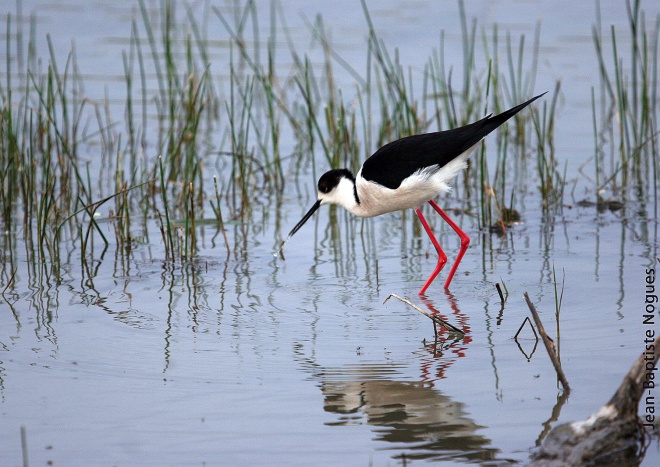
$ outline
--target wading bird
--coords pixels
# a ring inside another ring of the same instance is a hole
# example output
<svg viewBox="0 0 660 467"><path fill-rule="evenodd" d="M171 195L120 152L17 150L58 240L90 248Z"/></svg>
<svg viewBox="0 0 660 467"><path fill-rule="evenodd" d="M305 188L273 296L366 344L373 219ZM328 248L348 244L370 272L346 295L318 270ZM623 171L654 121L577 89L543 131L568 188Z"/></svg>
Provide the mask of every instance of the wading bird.
<svg viewBox="0 0 660 467"><path fill-rule="evenodd" d="M298 231L320 206L327 204L339 205L358 217L371 217L408 208L414 209L438 254L437 266L419 292L423 295L447 262L447 257L430 228L420 208L427 201L459 236L461 243L459 252L444 285L445 289L449 287L458 266L471 240L432 198L451 189L449 184L467 165L467 159L482 139L543 94L541 94L496 116L489 115L479 121L454 129L405 137L384 145L365 161L356 177L347 168L331 170L321 176L318 182L318 197L316 202L292 230L282 245Z"/></svg>

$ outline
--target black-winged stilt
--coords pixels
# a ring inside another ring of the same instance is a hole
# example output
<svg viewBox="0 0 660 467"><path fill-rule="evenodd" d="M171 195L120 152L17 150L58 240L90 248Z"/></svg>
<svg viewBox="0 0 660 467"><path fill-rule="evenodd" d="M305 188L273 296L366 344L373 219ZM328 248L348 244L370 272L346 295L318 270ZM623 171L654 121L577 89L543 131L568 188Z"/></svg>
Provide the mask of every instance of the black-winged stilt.
<svg viewBox="0 0 660 467"><path fill-rule="evenodd" d="M427 201L458 235L461 241L459 252L444 285L445 289L449 287L458 266L471 240L438 205L433 198L450 190L449 182L467 165L466 160L482 139L543 94L543 93L496 116L489 115L479 121L454 129L406 137L386 144L366 160L355 177L348 169L330 170L321 176L318 182L318 198L316 202L289 234L285 242L298 231L320 206L327 204L338 204L356 216L371 217L408 208L414 209L438 254L438 264L418 294L424 294L447 262L447 257L431 230L419 207Z"/></svg>

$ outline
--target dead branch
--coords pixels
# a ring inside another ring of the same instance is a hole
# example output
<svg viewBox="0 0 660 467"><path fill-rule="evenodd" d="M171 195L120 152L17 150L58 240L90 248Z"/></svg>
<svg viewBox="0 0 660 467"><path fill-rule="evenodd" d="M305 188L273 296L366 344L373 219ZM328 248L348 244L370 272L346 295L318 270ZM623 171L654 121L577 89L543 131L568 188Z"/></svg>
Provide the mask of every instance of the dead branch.
<svg viewBox="0 0 660 467"><path fill-rule="evenodd" d="M384 300L383 304L387 302L391 297L393 297L409 305L430 319L436 324L436 323L446 328L448 331L463 334L465 333L463 331L441 319L440 317L432 315L424 311L420 308L408 300L397 295L392 293Z"/></svg>
<svg viewBox="0 0 660 467"><path fill-rule="evenodd" d="M544 328L537 311L531 301L527 292L525 292L524 296L528 306L536 324L549 356L555 369L559 379L565 392L570 393L570 388L556 353L554 341L547 335Z"/></svg>

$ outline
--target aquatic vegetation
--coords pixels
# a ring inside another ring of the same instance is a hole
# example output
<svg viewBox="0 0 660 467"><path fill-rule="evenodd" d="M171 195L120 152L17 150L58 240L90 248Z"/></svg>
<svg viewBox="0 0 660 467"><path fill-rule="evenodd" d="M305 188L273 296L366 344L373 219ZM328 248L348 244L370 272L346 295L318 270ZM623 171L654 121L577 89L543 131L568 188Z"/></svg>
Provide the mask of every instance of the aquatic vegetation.
<svg viewBox="0 0 660 467"><path fill-rule="evenodd" d="M599 87L592 90L592 107L595 145L593 182L600 201L603 189L623 200L630 199L646 202L651 195L657 205L657 184L660 171L658 113L658 62L660 55L659 41L660 35L660 14L654 18L647 18L641 0L627 0L626 7L629 29L623 35L630 42L629 62L625 61L620 51L622 39L622 34L612 26L608 34L603 31L600 15L600 2L596 2L596 23L593 27L592 35L599 66Z"/></svg>
<svg viewBox="0 0 660 467"><path fill-rule="evenodd" d="M516 41L509 32L479 30L476 20L469 21L463 2L459 2L463 49L462 64L445 64L443 32L438 50L432 50L421 76L404 64L405 59L380 38L365 1L361 4L368 35L364 45L366 66L363 74L351 68L334 49L321 17L308 24L310 35L322 50L322 62L315 61L289 38L285 18L277 2L271 5L268 38L261 38L257 2L248 0L228 14L213 6L197 16L190 6L184 12L171 0L152 11L142 0L129 31L128 49L122 52L125 89L123 122L111 113L109 96L97 101L86 95L74 48L64 64L59 63L48 35L49 56L45 67L36 55L37 26L33 18L28 36L15 32L15 16L7 15L5 82L1 87L0 162L1 167L0 216L5 229L16 230L19 217L37 264L58 264L62 239L80 246L83 257L93 257L96 247L114 242L123 255L148 239L155 220L169 261L190 261L196 256L196 226L213 216L229 250L234 249L224 227L226 222L246 223L253 215L253 200L276 201L287 191L285 176L297 182L328 168L344 166L356 169L367 156L383 143L403 136L462 125L520 102L535 92L540 43L540 23L535 30L531 53L523 34ZM618 54L615 30L611 30L613 72L608 71L600 21L596 24L593 35L600 66L604 130L599 127L594 96L594 127L596 132L595 189L641 186L637 193L653 193L657 177L657 61L659 21L649 32L639 0L627 5L633 38L629 79ZM560 82L544 103L517 117L498 133L495 150L482 146L448 203L462 202L462 213L476 216L478 227L504 229L520 218L520 201L527 193L521 180L535 175L527 171L528 160L534 160L542 210L550 212L562 209L567 174L554 151L554 131ZM334 79L336 65L355 79L352 87L340 88ZM288 74L279 69L282 35L292 66ZM220 22L228 36L209 37L208 21ZM605 136L611 141L618 138L616 157L605 158ZM221 58L212 54L213 41L226 41ZM454 65L461 68L457 86L452 83ZM113 223L110 232L98 226L100 221ZM476 60L482 42L484 62Z"/></svg>

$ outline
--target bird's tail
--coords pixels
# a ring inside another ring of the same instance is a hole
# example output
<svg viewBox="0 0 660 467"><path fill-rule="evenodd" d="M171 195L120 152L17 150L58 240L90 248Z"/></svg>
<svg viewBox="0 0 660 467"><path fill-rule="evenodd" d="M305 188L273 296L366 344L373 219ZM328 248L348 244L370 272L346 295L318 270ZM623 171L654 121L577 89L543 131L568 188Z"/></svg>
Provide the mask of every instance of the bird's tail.
<svg viewBox="0 0 660 467"><path fill-rule="evenodd" d="M547 93L547 91L534 97L521 104L518 105L495 116L489 116L488 121L489 125L493 125L493 129L496 128L515 115L534 101L538 99Z"/></svg>

